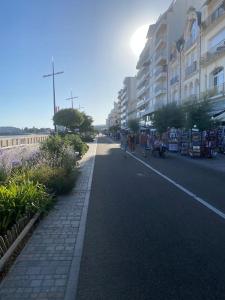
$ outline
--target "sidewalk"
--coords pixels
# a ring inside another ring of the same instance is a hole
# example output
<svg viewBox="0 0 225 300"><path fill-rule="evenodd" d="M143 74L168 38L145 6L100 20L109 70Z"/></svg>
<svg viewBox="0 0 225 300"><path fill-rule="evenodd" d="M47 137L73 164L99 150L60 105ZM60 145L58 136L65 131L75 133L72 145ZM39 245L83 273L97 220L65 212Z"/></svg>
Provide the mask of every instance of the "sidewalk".
<svg viewBox="0 0 225 300"><path fill-rule="evenodd" d="M97 144L90 144L89 150L81 162L81 172L75 188L71 194L60 198L52 211L41 222L33 234L30 240L16 260L13 266L0 286L0 300L23 300L28 299L49 300L47 299L61 300L65 299L65 294L70 299L68 290L70 283L71 272L73 272L76 248L76 243L80 233L81 222L84 223L84 216L87 212L87 207L94 164ZM85 229L82 228L82 235ZM76 261L74 265L79 265Z"/></svg>

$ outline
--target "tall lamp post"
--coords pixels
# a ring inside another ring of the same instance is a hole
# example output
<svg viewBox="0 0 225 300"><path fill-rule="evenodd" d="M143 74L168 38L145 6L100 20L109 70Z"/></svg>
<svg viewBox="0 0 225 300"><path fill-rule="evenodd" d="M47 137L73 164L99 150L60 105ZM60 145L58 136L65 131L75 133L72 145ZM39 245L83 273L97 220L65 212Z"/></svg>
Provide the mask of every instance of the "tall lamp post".
<svg viewBox="0 0 225 300"><path fill-rule="evenodd" d="M65 73L63 72L65 71L55 72L54 61L53 56L52 58L52 73L45 75L43 75L43 78L52 77L53 94L53 100L54 114L55 116L56 110L56 103L55 88L55 76L58 75ZM56 126L54 123L54 129L56 134Z"/></svg>
<svg viewBox="0 0 225 300"><path fill-rule="evenodd" d="M70 98L66 98L66 100L71 100L71 108L73 109L74 108L73 101L74 100L78 98L79 97L73 97L72 90L71 91L71 97Z"/></svg>
<svg viewBox="0 0 225 300"><path fill-rule="evenodd" d="M179 78L180 76L179 81L180 85L179 89L180 103L181 105L182 89L182 52L184 48L184 44L185 42L183 38L183 37L179 39L176 44L177 51L179 52L179 58L180 62L179 60L180 73Z"/></svg>

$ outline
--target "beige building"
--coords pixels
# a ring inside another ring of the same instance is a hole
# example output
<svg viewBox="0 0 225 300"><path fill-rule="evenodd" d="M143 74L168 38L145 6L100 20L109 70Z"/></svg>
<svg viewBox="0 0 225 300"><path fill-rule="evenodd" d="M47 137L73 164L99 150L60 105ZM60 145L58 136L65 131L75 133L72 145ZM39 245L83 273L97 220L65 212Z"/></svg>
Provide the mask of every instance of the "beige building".
<svg viewBox="0 0 225 300"><path fill-rule="evenodd" d="M209 0L204 3L202 10L202 43L201 76L201 91L203 94L207 94L213 105L213 112L215 115L225 110L225 92L224 79L225 57L225 1L213 0Z"/></svg>
<svg viewBox="0 0 225 300"><path fill-rule="evenodd" d="M125 128L128 126L128 122L130 119L134 119L136 118L136 114L137 96L136 97L137 89L137 81L136 77L126 77L124 80L123 84L123 88L119 91L118 97L118 101L120 113L120 122L121 128Z"/></svg>
<svg viewBox="0 0 225 300"><path fill-rule="evenodd" d="M120 127L120 112L119 103L115 102L114 101L114 106L109 115L108 116L107 120L106 121L106 126L109 130L110 127L119 125Z"/></svg>

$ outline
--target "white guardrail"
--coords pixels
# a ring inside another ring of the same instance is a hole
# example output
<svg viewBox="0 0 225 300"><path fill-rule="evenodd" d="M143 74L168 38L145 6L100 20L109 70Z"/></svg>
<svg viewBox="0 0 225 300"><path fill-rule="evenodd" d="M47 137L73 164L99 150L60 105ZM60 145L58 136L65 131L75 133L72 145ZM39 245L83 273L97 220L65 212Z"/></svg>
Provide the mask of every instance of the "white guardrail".
<svg viewBox="0 0 225 300"><path fill-rule="evenodd" d="M28 136L4 137L0 137L0 149L3 148L3 149L17 147L17 146L32 145L37 144L44 141L48 138L48 135L28 135Z"/></svg>

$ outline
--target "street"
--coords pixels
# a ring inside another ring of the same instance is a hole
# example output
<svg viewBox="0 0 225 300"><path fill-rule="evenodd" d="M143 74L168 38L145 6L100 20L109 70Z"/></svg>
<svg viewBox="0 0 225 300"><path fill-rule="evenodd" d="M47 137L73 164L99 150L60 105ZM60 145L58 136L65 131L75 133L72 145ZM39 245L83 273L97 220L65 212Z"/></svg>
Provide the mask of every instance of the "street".
<svg viewBox="0 0 225 300"><path fill-rule="evenodd" d="M93 181L88 214L86 232L78 288L77 299L94 300L117 300L130 299L174 300L225 299L225 221L223 217L191 196L192 193L223 214L225 210L225 173L214 170L197 164L193 161L171 156L164 159L149 157L145 159L140 156L141 160L148 163L153 169L166 176L167 180L129 155L125 158L118 144L111 143L106 137L100 137L98 142ZM181 186L184 190L175 185Z"/></svg>

